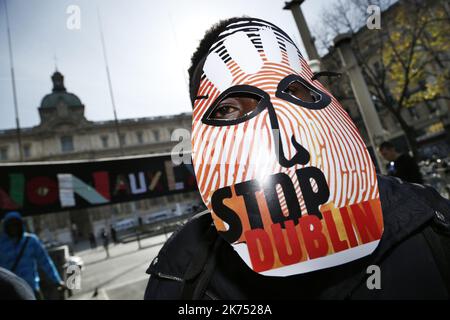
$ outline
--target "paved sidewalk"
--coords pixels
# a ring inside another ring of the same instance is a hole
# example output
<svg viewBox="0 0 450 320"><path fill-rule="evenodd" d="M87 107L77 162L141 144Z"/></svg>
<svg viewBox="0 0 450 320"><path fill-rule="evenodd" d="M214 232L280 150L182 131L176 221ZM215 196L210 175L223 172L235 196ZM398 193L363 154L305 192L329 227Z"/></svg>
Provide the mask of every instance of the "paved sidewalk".
<svg viewBox="0 0 450 320"><path fill-rule="evenodd" d="M116 299L142 299L148 279L148 275L145 272L153 259L158 253L166 239L165 235L158 236L141 240L141 245L142 249L139 249L138 242L134 241L124 244L110 245L109 251L110 258L106 258L105 250L101 247L76 252L84 261L85 267L81 275L81 290L74 290L74 295L69 299L91 299L95 300Z"/></svg>

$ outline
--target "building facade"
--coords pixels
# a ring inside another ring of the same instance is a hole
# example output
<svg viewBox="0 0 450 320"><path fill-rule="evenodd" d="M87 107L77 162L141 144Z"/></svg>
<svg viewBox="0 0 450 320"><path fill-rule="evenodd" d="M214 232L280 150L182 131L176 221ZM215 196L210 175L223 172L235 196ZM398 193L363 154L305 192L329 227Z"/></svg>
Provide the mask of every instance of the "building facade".
<svg viewBox="0 0 450 320"><path fill-rule="evenodd" d="M39 107L40 123L34 127L21 129L22 153L23 161L58 161L84 159L94 159L158 153L170 153L177 141L171 141L172 131L180 128L191 130L191 114L187 113L171 116L165 116L119 120L117 124L115 121L90 121L84 116L85 107L77 95L67 91L64 85L64 76L59 72L55 72L51 78L53 85L52 92L44 96ZM44 241L64 243L69 243L79 238L86 239L91 232L97 236L102 228L109 229L112 224L123 219L140 217L144 219L150 215L166 210L183 210L193 205L199 204L201 200L197 192L191 192L158 198L78 210L68 211L26 218L30 228L41 236ZM17 162L21 159L16 129L0 131L0 162Z"/></svg>
<svg viewBox="0 0 450 320"><path fill-rule="evenodd" d="M421 159L428 159L432 157L448 157L450 153L450 99L438 99L437 100L418 103L412 107L404 108L401 112L403 119L414 129ZM345 72L338 50L332 46L326 55L321 58L321 70L338 71L343 75L338 79L334 78L327 82L327 85L335 96L340 101L356 124L368 146L371 147L362 117L352 91L350 80ZM378 47L380 46L380 34L376 31L363 27L357 32L351 35L352 44L359 59L364 61L366 67L376 73L380 68L379 64L380 60ZM385 132L384 139L392 142L403 152L408 151L408 147L403 130L394 115L373 95L372 98L379 118ZM383 12L381 17L382 27L388 30L397 30L398 22L397 16L405 3L399 1ZM423 85L411 90L415 92L425 89L425 83L433 83L435 76L443 66L438 66L435 60L431 59L426 67L430 74L424 81ZM450 68L450 52L440 54L441 60L444 65L444 70ZM450 13L450 7L444 3L442 8L438 5L433 6L430 1L429 9L432 15L444 8ZM442 93L443 97L450 97L450 88L446 87ZM368 80L369 91L375 92L376 88L371 87ZM387 87L392 88L393 83L386 83ZM363 73L367 80L367 74Z"/></svg>

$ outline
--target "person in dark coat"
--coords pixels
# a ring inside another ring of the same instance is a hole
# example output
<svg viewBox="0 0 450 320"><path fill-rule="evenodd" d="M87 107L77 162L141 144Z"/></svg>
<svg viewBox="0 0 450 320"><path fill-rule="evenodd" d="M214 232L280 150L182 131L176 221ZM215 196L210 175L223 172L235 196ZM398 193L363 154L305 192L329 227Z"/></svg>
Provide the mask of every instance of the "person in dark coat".
<svg viewBox="0 0 450 320"><path fill-rule="evenodd" d="M106 229L102 229L101 234L101 236L103 244L104 249L106 253L106 258L108 259L110 257L109 250L109 235Z"/></svg>
<svg viewBox="0 0 450 320"><path fill-rule="evenodd" d="M418 166L415 160L406 153L402 154L398 152L393 144L389 142L383 142L379 148L380 153L385 160L389 161L388 168L388 174L399 178L405 181L413 183L423 183L422 175Z"/></svg>
<svg viewBox="0 0 450 320"><path fill-rule="evenodd" d="M398 178L376 175L373 164L361 159L371 159L352 121L339 104L314 76L293 42L285 32L269 22L252 18L233 18L217 24L206 34L193 56L190 71L190 95L193 106L192 157L200 193L208 209L195 216L170 237L146 271L150 275L144 299L437 299L450 299L450 202L442 197L431 187L408 183ZM234 161L233 155L243 157L248 154L248 158L241 162ZM266 125L263 130L251 130L258 125ZM336 199L336 194L347 199L344 203ZM286 138L277 141L280 130Z"/></svg>
<svg viewBox="0 0 450 320"><path fill-rule="evenodd" d="M114 244L117 244L118 240L117 237L117 233L116 229L112 226L110 227L111 237L112 239Z"/></svg>
<svg viewBox="0 0 450 320"><path fill-rule="evenodd" d="M90 232L89 234L89 238L90 248L92 249L96 249L97 247L97 243L95 235L93 232Z"/></svg>

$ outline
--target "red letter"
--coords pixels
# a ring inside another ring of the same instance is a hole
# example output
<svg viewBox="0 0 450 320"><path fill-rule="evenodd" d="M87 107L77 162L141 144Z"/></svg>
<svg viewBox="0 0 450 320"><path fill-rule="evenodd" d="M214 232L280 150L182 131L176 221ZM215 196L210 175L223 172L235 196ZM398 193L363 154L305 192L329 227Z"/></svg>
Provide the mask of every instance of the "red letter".
<svg viewBox="0 0 450 320"><path fill-rule="evenodd" d="M300 220L300 226L308 255L310 259L321 257L326 255L328 251L328 245L326 236L322 232L322 226L321 221L317 216L313 215L304 215ZM311 230L311 226L314 228Z"/></svg>
<svg viewBox="0 0 450 320"><path fill-rule="evenodd" d="M49 178L44 176L36 177L30 179L27 183L27 197L30 202L37 205L47 205L55 202L58 198L58 187L57 183L53 180Z"/></svg>
<svg viewBox="0 0 450 320"><path fill-rule="evenodd" d="M347 207L342 207L338 210L340 210L341 215L345 228L348 239L351 247L356 247L358 244L352 225L348 212Z"/></svg>
<svg viewBox="0 0 450 320"><path fill-rule="evenodd" d="M376 223L376 221L369 203L366 201L362 203L364 210L362 210L358 204L351 205L351 210L353 214L361 239L362 243L367 243L381 238L381 232L379 228ZM369 236L368 231L372 237L372 240Z"/></svg>
<svg viewBox="0 0 450 320"><path fill-rule="evenodd" d="M95 189L100 194L105 198L109 200L111 199L110 192L109 180L109 176L108 172L104 171L98 171L100 172L95 172L93 173Z"/></svg>
<svg viewBox="0 0 450 320"><path fill-rule="evenodd" d="M254 272L260 272L265 271L271 269L274 263L274 256L272 247L269 236L267 234L263 229L252 229L254 230L249 230L244 233L249 253L253 268ZM260 243L263 255L263 257L261 257L258 246L258 242Z"/></svg>
<svg viewBox="0 0 450 320"><path fill-rule="evenodd" d="M288 252L288 248L282 232L281 225L278 223L271 226L273 235L279 258L281 263L285 265L290 265L301 261L302 255L301 247L295 227L293 220L289 220L284 222L288 240L290 248L292 252L290 255Z"/></svg>
<svg viewBox="0 0 450 320"><path fill-rule="evenodd" d="M10 173L9 176L10 185L9 190L9 195L2 189L0 187L0 209L9 210L16 209L23 206L24 198L24 183L25 179L22 173Z"/></svg>
<svg viewBox="0 0 450 320"><path fill-rule="evenodd" d="M20 207L15 203L13 201L6 192L2 189L0 189L0 209L5 210L10 210L17 209Z"/></svg>
<svg viewBox="0 0 450 320"><path fill-rule="evenodd" d="M348 249L348 245L347 241L343 240L340 239L337 230L335 222L332 215L331 211L327 211L322 214L326 223L330 238L332 245L334 249L334 252L339 252Z"/></svg>

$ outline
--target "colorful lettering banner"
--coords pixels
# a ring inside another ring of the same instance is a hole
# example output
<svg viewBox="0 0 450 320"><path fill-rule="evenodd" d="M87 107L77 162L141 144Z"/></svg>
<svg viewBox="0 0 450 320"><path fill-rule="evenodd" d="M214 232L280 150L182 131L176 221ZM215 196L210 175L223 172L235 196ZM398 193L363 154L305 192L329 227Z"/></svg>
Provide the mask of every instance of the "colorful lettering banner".
<svg viewBox="0 0 450 320"><path fill-rule="evenodd" d="M33 215L131 201L197 190L196 182L191 164L174 165L169 154L159 156L147 156L109 160L38 163L10 164L0 165L0 213L18 209L24 216Z"/></svg>

